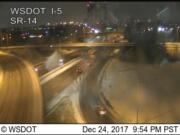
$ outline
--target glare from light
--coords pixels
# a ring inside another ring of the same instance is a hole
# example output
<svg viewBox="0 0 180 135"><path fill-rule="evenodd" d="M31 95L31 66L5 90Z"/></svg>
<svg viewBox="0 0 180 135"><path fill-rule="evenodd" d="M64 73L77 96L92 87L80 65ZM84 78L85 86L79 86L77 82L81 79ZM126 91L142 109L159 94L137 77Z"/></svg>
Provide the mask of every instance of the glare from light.
<svg viewBox="0 0 180 135"><path fill-rule="evenodd" d="M74 22L72 21L70 21L69 24L74 24Z"/></svg>
<svg viewBox="0 0 180 135"><path fill-rule="evenodd" d="M63 59L59 59L59 65L63 65L64 64L64 60Z"/></svg>
<svg viewBox="0 0 180 135"><path fill-rule="evenodd" d="M152 27L148 27L148 31L153 31L153 28Z"/></svg>
<svg viewBox="0 0 180 135"><path fill-rule="evenodd" d="M164 32L165 30L166 29L160 26L158 28L158 32Z"/></svg>
<svg viewBox="0 0 180 135"><path fill-rule="evenodd" d="M100 32L98 29L94 29L94 33L96 34Z"/></svg>
<svg viewBox="0 0 180 135"><path fill-rule="evenodd" d="M50 26L50 23L48 21L47 25Z"/></svg>
<svg viewBox="0 0 180 135"><path fill-rule="evenodd" d="M38 72L38 68L33 69L37 72Z"/></svg>
<svg viewBox="0 0 180 135"><path fill-rule="evenodd" d="M96 36L97 39L100 39L100 36Z"/></svg>
<svg viewBox="0 0 180 135"><path fill-rule="evenodd" d="M63 22L63 25L66 25L67 23L68 22Z"/></svg>
<svg viewBox="0 0 180 135"><path fill-rule="evenodd" d="M170 31L173 31L174 29L175 28L170 28Z"/></svg>
<svg viewBox="0 0 180 135"><path fill-rule="evenodd" d="M99 110L99 114L101 115L105 115L107 113L106 110Z"/></svg>
<svg viewBox="0 0 180 135"><path fill-rule="evenodd" d="M39 37L37 38L42 38L44 36L41 34L37 36Z"/></svg>
<svg viewBox="0 0 180 135"><path fill-rule="evenodd" d="M33 35L29 35L29 38L35 38L37 36Z"/></svg>

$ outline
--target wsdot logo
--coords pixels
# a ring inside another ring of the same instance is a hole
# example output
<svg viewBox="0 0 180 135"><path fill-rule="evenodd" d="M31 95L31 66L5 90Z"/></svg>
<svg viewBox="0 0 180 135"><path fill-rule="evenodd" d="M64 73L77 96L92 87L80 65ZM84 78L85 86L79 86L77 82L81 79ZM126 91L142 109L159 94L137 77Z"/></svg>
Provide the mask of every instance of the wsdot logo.
<svg viewBox="0 0 180 135"><path fill-rule="evenodd" d="M35 133L36 129L37 126L9 126L9 132L12 133L33 133L31 132Z"/></svg>

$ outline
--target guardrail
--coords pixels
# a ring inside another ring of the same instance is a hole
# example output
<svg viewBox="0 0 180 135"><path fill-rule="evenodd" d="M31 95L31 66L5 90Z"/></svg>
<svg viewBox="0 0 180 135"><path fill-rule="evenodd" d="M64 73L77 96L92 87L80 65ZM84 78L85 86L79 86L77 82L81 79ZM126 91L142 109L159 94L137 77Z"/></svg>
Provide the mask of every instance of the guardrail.
<svg viewBox="0 0 180 135"><path fill-rule="evenodd" d="M4 50L11 49L18 49L33 48L42 48L40 47L46 48L44 47L49 48L66 48L73 47L71 48L86 47L104 47L102 46L107 47L114 47L129 46L134 46L134 43L130 43L126 41L123 41L119 43L96 43L92 42L82 43L67 43L61 44L45 45L32 45L16 46L0 47L0 49Z"/></svg>

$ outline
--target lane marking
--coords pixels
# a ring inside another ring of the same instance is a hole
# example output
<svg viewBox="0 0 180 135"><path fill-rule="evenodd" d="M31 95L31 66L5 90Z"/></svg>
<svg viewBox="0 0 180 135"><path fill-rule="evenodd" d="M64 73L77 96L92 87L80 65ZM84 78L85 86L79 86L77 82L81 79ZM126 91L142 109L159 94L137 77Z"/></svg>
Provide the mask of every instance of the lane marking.
<svg viewBox="0 0 180 135"><path fill-rule="evenodd" d="M79 58L76 58L68 62L62 66L59 67L47 73L40 77L40 84L42 85L46 83L62 73L69 69L77 64L82 61L82 58L78 57Z"/></svg>

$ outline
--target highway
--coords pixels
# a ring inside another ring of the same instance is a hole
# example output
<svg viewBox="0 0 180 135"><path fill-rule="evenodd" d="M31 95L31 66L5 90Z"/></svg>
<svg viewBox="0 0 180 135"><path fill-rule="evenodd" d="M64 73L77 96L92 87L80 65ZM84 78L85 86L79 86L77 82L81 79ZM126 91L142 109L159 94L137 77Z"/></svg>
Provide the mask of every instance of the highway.
<svg viewBox="0 0 180 135"><path fill-rule="evenodd" d="M70 49L70 51L58 49L56 50L54 50L51 55L45 57L43 58L45 59L40 62L34 65L35 71L39 74L37 75L41 76L60 66L62 66L67 62L73 59L74 58L79 57L81 55L80 50L76 49Z"/></svg>
<svg viewBox="0 0 180 135"><path fill-rule="evenodd" d="M47 111L46 123L93 123L91 122L98 123L106 123L108 122L107 118L104 118L99 115L97 111L94 111L96 108L99 102L96 100L98 100L97 93L96 89L94 89L95 85L99 82L97 77L103 66L109 58L108 57L112 54L112 50L106 50L102 49L98 50L94 57L90 57L91 65L86 68L84 73L74 80L72 84L65 88L63 90L61 93L57 93L57 98L55 98L48 104ZM92 110L91 103L96 103L96 104Z"/></svg>
<svg viewBox="0 0 180 135"><path fill-rule="evenodd" d="M75 59L68 62L68 63L61 67L55 69L40 77L41 84L43 91L44 103L47 104L61 92L62 90L73 82L73 80L75 80L80 73L77 73L76 71L78 64L79 66L82 60L77 58Z"/></svg>
<svg viewBox="0 0 180 135"><path fill-rule="evenodd" d="M116 56L110 58L108 54L105 58L105 53L100 54L99 50L97 58L93 63L93 67L88 71L86 75L82 75L83 80L79 81L79 79L73 84L67 88L62 91L64 92L58 95L54 102L55 106L46 119L46 123L50 122L51 123L178 123L180 120L180 111L177 106L179 106L179 97L180 93L179 90L180 84L178 83L180 80L180 71L179 73L180 66L179 62L153 64L141 63L133 63L125 62L121 60ZM78 97L79 103L77 100Z"/></svg>
<svg viewBox="0 0 180 135"><path fill-rule="evenodd" d="M40 76L35 71L33 67L30 63L26 62L28 59L23 59L7 53L1 52L0 59L1 57L0 65L1 65L0 69L1 77L1 82L4 82L0 85L2 90L1 98L1 106L0 106L2 110L0 116L0 121L3 123L43 123L43 119L44 113L46 106L57 94L61 92L61 90L70 84L80 73L76 73L77 65L82 60L78 59L72 64L71 59L77 55L78 50L71 51L67 51L71 53L65 52L59 56L68 55L64 62L62 66L60 65L54 68L49 72ZM15 110L8 113L4 113L9 109ZM23 92L24 89L28 92ZM14 96L17 98L13 99L13 97ZM46 61L42 63L44 63L48 60L46 58ZM19 103L21 106L18 107ZM20 54L16 56L21 56ZM38 93L33 93L37 91ZM24 112L21 110L24 109ZM56 50L58 53L60 52ZM17 106L16 104L17 101ZM37 118L40 117L42 118Z"/></svg>
<svg viewBox="0 0 180 135"><path fill-rule="evenodd" d="M180 82L180 61L172 62L166 62L162 59L159 63L150 64L142 61L140 62L128 62L125 60L121 60L118 56L112 57L106 57L102 58L98 55L99 60L96 61L95 67L91 70L86 79L82 84L80 92L80 105L85 119L87 123L178 123L180 120L180 111L177 107L179 104L180 93L179 89L180 85L178 82Z"/></svg>
<svg viewBox="0 0 180 135"><path fill-rule="evenodd" d="M121 46L110 46L110 44L97 44L95 48L88 44L85 45L81 44L76 46L78 49L70 46L62 49L54 46L52 50L41 48L26 48L20 49L16 48L7 49L2 49L0 56L0 109L2 110L0 113L0 122L5 123L143 123L164 123L162 122L176 123L180 121L180 111L177 107L179 104L179 88L180 76L178 59L172 62L167 62L162 60L154 64L131 62L121 59L121 52L119 48ZM176 55L173 51L167 47L168 52L173 54L173 56L178 58L179 54L176 49ZM95 54L90 54L88 50L92 50Z"/></svg>
<svg viewBox="0 0 180 135"><path fill-rule="evenodd" d="M93 68L89 73L86 78L86 79L82 84L81 88L80 89L79 97L80 102L80 106L82 110L83 116L86 121L86 123L111 123L111 120L109 119L109 115L106 115L106 117L99 115L99 113L97 109L100 106L102 106L102 104L99 97L98 93L101 86L98 86L101 80L99 80L99 74L104 66L106 62L107 61L99 60L101 61L96 61L96 65Z"/></svg>

